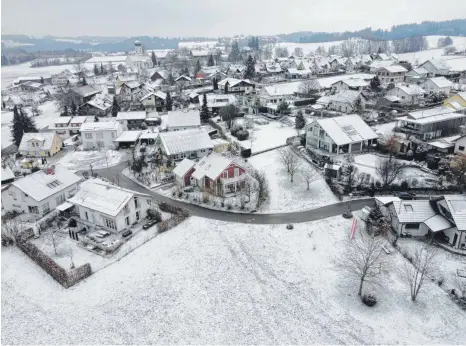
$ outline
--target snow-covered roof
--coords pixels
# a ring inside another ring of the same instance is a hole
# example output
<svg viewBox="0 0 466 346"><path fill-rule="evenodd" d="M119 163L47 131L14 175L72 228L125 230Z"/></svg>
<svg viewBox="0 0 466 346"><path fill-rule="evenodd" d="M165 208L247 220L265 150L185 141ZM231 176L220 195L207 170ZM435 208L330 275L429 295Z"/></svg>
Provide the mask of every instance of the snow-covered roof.
<svg viewBox="0 0 466 346"><path fill-rule="evenodd" d="M86 103L91 106L99 109L104 111L108 109L112 106L112 104L108 99L96 97Z"/></svg>
<svg viewBox="0 0 466 346"><path fill-rule="evenodd" d="M141 131L133 130L135 131L123 131L115 140L114 138L114 142L136 142L139 138L141 134Z"/></svg>
<svg viewBox="0 0 466 346"><path fill-rule="evenodd" d="M192 50L191 53L193 57L205 57L210 55L211 54L209 50Z"/></svg>
<svg viewBox="0 0 466 346"><path fill-rule="evenodd" d="M238 100L237 99L235 95L231 94L206 94L207 104L208 107L224 107L232 104L236 104Z"/></svg>
<svg viewBox="0 0 466 346"><path fill-rule="evenodd" d="M428 75L430 72L426 69L422 67L418 67L408 72L406 75L412 76L416 76Z"/></svg>
<svg viewBox="0 0 466 346"><path fill-rule="evenodd" d="M86 122L88 117L86 116L75 116L71 119L70 124L81 124L85 122Z"/></svg>
<svg viewBox="0 0 466 346"><path fill-rule="evenodd" d="M174 80L177 81L181 80L183 79L189 81L191 81L191 78L190 77L185 75L182 75L178 77Z"/></svg>
<svg viewBox="0 0 466 346"><path fill-rule="evenodd" d="M394 201L393 203L395 212L400 223L418 223L423 222L428 219L436 215L436 213L432 207L429 200L411 200L407 201L401 200L403 201Z"/></svg>
<svg viewBox="0 0 466 346"><path fill-rule="evenodd" d="M146 119L146 112L144 111L130 111L126 112L118 112L116 119L119 120L142 120Z"/></svg>
<svg viewBox="0 0 466 346"><path fill-rule="evenodd" d="M386 95L385 97L388 101L393 102L398 102L402 100L398 97L399 96L394 95Z"/></svg>
<svg viewBox="0 0 466 346"><path fill-rule="evenodd" d="M385 70L391 73L407 72L407 69L400 65L391 65L383 67L382 67L378 70Z"/></svg>
<svg viewBox="0 0 466 346"><path fill-rule="evenodd" d="M28 195L36 201L41 201L46 198L51 196L80 181L81 178L66 168L58 165L49 175L49 171L45 172L41 170L31 174L12 183L15 186L23 192Z"/></svg>
<svg viewBox="0 0 466 346"><path fill-rule="evenodd" d="M229 166L235 163L233 159L223 156L214 152L204 157L194 166L195 170L192 176L198 180L202 179L205 176L213 180L217 179L220 174Z"/></svg>
<svg viewBox="0 0 466 346"><path fill-rule="evenodd" d="M362 79L358 78L348 78L350 79L345 79L332 84L332 85L340 82L345 84L349 86L350 87L365 87L369 86L369 83Z"/></svg>
<svg viewBox="0 0 466 346"><path fill-rule="evenodd" d="M248 79L242 79L230 78L226 78L218 82L219 87L221 87L223 88L228 81L228 83L229 87L233 87L243 82L248 84L255 85Z"/></svg>
<svg viewBox="0 0 466 346"><path fill-rule="evenodd" d="M444 195L444 199L449 209L457 228L462 231L466 231L466 195Z"/></svg>
<svg viewBox="0 0 466 346"><path fill-rule="evenodd" d="M172 127L189 126L200 126L200 115L199 111L192 111L188 112L178 111L170 111L167 115L167 120L166 120L168 128Z"/></svg>
<svg viewBox="0 0 466 346"><path fill-rule="evenodd" d="M431 231L436 232L444 230L452 227L453 225L446 218L439 214L433 216L428 219L424 221L424 223Z"/></svg>
<svg viewBox="0 0 466 346"><path fill-rule="evenodd" d="M442 69L449 70L450 70L450 67L447 62L443 59L430 59L421 64L420 67L429 62L438 70L444 70Z"/></svg>
<svg viewBox="0 0 466 346"><path fill-rule="evenodd" d="M429 80L431 81L439 88L451 87L453 83L445 78L446 77L440 76L442 77L436 77L428 79Z"/></svg>
<svg viewBox="0 0 466 346"><path fill-rule="evenodd" d="M426 91L417 85L413 84L401 83L399 83L395 85L396 86L394 87L399 89L408 95L414 96L415 95L421 95L426 93Z"/></svg>
<svg viewBox="0 0 466 346"><path fill-rule="evenodd" d="M395 196L377 196L376 195L375 200L380 202L382 205L386 205L392 202L397 201L395 202L400 201L402 200L399 197Z"/></svg>
<svg viewBox="0 0 466 346"><path fill-rule="evenodd" d="M24 133L19 147L19 150L29 151L34 150L48 150L52 148L53 140L56 135L54 132L42 132L40 133ZM28 142L32 140L40 141L40 147L29 147Z"/></svg>
<svg viewBox="0 0 466 346"><path fill-rule="evenodd" d="M137 62L146 62L152 59L151 58L149 55L129 55L126 57L132 61Z"/></svg>
<svg viewBox="0 0 466 346"><path fill-rule="evenodd" d="M173 169L173 173L175 176L184 177L184 176L195 164L195 162L186 158L185 158Z"/></svg>
<svg viewBox="0 0 466 346"><path fill-rule="evenodd" d="M438 122L460 118L466 117L466 114L456 113L455 110L445 106L442 106L429 109L412 112L408 113L408 116L401 117L397 118L397 120L413 122L414 123L425 124Z"/></svg>
<svg viewBox="0 0 466 346"><path fill-rule="evenodd" d="M378 135L357 115L345 115L337 117L324 119L318 119L311 123L308 127L317 123L337 145L342 145L378 138Z"/></svg>
<svg viewBox="0 0 466 346"><path fill-rule="evenodd" d="M160 98L164 100L166 99L167 95L167 94L161 91L154 91L147 94L140 99L140 101L142 101L152 96L153 94L156 97Z"/></svg>
<svg viewBox="0 0 466 346"><path fill-rule="evenodd" d="M82 132L105 131L111 131L116 130L119 128L120 124L116 121L108 121L106 122L100 121L98 122L92 122L90 123L86 122L81 125L80 130Z"/></svg>
<svg viewBox="0 0 466 346"><path fill-rule="evenodd" d="M370 65L369 64L371 70L378 69L385 67L386 67L390 66L394 64L394 61L390 60L375 60L371 62Z"/></svg>
<svg viewBox="0 0 466 346"><path fill-rule="evenodd" d="M124 81L122 85L126 85L129 89L133 89L138 88L142 85L140 83L134 80L130 81Z"/></svg>
<svg viewBox="0 0 466 346"><path fill-rule="evenodd" d="M192 129L179 131L165 132L159 134L160 139L163 146L167 155L173 155L181 153L199 150L204 149L212 149L213 145L211 140L206 130L202 128L198 129Z"/></svg>
<svg viewBox="0 0 466 346"><path fill-rule="evenodd" d="M361 92L352 90L342 90L332 95L329 96L330 100L330 102L338 102L345 103L354 104L358 98L361 94Z"/></svg>
<svg viewBox="0 0 466 346"><path fill-rule="evenodd" d="M90 179L83 182L80 186L79 190L76 195L67 201L73 204L80 206L106 214L110 216L117 216L124 207L135 195L140 196L145 196L149 197L149 195L142 194L137 192L122 188L99 179Z"/></svg>
<svg viewBox="0 0 466 346"><path fill-rule="evenodd" d="M85 97L93 95L101 92L103 90L99 87L101 86L93 85L86 85L82 86L76 87L72 89L73 91L83 97Z"/></svg>
<svg viewBox="0 0 466 346"><path fill-rule="evenodd" d="M14 174L10 168L10 167L7 166L3 167L2 165L1 172L1 180L2 182L8 180L14 179L15 175Z"/></svg>
<svg viewBox="0 0 466 346"><path fill-rule="evenodd" d="M61 116L57 118L56 118L54 122L54 124L64 124L68 125L70 122L72 118L71 116Z"/></svg>

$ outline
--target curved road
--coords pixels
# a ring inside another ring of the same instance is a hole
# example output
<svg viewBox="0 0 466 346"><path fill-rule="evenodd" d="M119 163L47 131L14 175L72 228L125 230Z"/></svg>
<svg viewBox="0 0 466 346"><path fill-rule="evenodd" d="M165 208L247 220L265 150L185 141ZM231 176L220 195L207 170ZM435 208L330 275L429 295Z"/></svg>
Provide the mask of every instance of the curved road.
<svg viewBox="0 0 466 346"><path fill-rule="evenodd" d="M357 200L350 202L343 202L332 204L315 209L285 213L261 214L263 213L234 213L225 211L208 209L195 205L172 199L154 192L143 187L123 175L122 170L127 167L127 163L123 162L115 166L103 169L96 169L93 171L104 177L113 181L117 178L121 187L151 195L156 200L160 202L166 202L183 207L189 210L192 215L210 219L232 222L258 224L279 224L308 222L342 214L347 211L350 203L352 210L359 210L366 206L373 206L375 202L373 198L368 198Z"/></svg>

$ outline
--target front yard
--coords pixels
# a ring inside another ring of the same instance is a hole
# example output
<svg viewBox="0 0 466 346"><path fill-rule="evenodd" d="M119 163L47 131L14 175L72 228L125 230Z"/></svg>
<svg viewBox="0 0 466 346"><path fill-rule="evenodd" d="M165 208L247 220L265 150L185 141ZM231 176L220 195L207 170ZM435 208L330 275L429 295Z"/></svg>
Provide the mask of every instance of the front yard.
<svg viewBox="0 0 466 346"><path fill-rule="evenodd" d="M103 150L99 151L95 150L80 150L78 151L69 151L64 157L57 161L57 163L71 170L85 170L98 169L112 167L129 158L130 154L123 150L115 151L117 150Z"/></svg>

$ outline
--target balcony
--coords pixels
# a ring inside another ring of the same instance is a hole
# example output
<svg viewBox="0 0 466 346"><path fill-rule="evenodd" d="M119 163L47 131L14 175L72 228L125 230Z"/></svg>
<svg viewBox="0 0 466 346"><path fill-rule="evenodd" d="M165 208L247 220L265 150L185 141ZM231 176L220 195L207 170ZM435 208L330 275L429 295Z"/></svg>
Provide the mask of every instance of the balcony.
<svg viewBox="0 0 466 346"><path fill-rule="evenodd" d="M243 181L245 178L245 174L234 177L224 178L220 178L220 182L221 181L223 185L227 185Z"/></svg>

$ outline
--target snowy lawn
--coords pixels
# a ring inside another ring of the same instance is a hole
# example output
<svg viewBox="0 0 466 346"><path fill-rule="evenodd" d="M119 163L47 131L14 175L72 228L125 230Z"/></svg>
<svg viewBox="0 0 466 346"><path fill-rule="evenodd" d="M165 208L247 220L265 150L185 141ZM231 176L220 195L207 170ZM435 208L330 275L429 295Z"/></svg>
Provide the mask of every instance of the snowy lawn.
<svg viewBox="0 0 466 346"><path fill-rule="evenodd" d="M292 184L286 169L280 160L280 155L278 149L251 157L248 161L253 167L265 173L268 180L269 194L269 200L261 207L260 211L265 213L272 212L289 212L316 208L339 201L334 195L323 178L316 172L317 180L310 185L310 190L307 191L305 182L299 172L295 176ZM311 169L315 169L304 160L302 160L302 168L309 166Z"/></svg>
<svg viewBox="0 0 466 346"><path fill-rule="evenodd" d="M417 187L425 187L439 184L438 183L438 178L433 174L425 172L419 168L415 167L407 167L403 169L403 173L395 181L395 183L400 184L404 179L411 183L415 178L417 181ZM379 156L372 154L364 154L355 156L354 155L355 165L358 169L358 173L364 173L369 174L376 180L381 181L381 177L377 174L376 169L378 163L381 158ZM415 164L414 162L402 161L405 164Z"/></svg>
<svg viewBox="0 0 466 346"><path fill-rule="evenodd" d="M409 290L401 278L401 268L406 261L396 250L389 256L393 264L392 271L383 274L389 284L366 288L377 294L378 302L372 309L363 305L357 297L357 284L336 268L334 261L344 250L351 222L340 217L295 225L294 230L287 230L284 225L250 225L230 223L192 217L177 227L153 239L114 264L67 290L63 288L16 248L2 248L2 343L7 344L299 344L462 344L466 338L466 316L435 283L427 282L416 303L409 301Z"/></svg>
<svg viewBox="0 0 466 346"><path fill-rule="evenodd" d="M394 121L395 122L391 122L383 124L373 126L373 129L377 134L382 135L389 135L393 133L393 129L395 128L396 122Z"/></svg>
<svg viewBox="0 0 466 346"><path fill-rule="evenodd" d="M21 64L9 66L2 66L1 71L1 81L2 89L13 82L20 77L36 77L45 76L53 74L58 73L66 69L70 70L74 70L74 66L72 65L48 66L33 68L30 67L30 62L26 62Z"/></svg>
<svg viewBox="0 0 466 346"><path fill-rule="evenodd" d="M39 131L49 126L54 124L55 120L60 117L55 101L49 101L42 104L37 107L43 112L40 115L33 117L36 123L37 128ZM2 112L1 117L1 142L2 148L6 147L12 144L11 131L10 127L12 124L13 116L13 112ZM32 114L29 112L30 108L25 106L26 113ZM2 69L2 79L3 77L3 67Z"/></svg>
<svg viewBox="0 0 466 346"><path fill-rule="evenodd" d="M120 150L119 151L111 150L96 151L90 150L91 151L85 150L87 151L72 151L68 153L56 163L73 170L90 170L90 166L91 164L93 169L98 169L110 167L114 166L127 159L129 155L126 151Z"/></svg>

